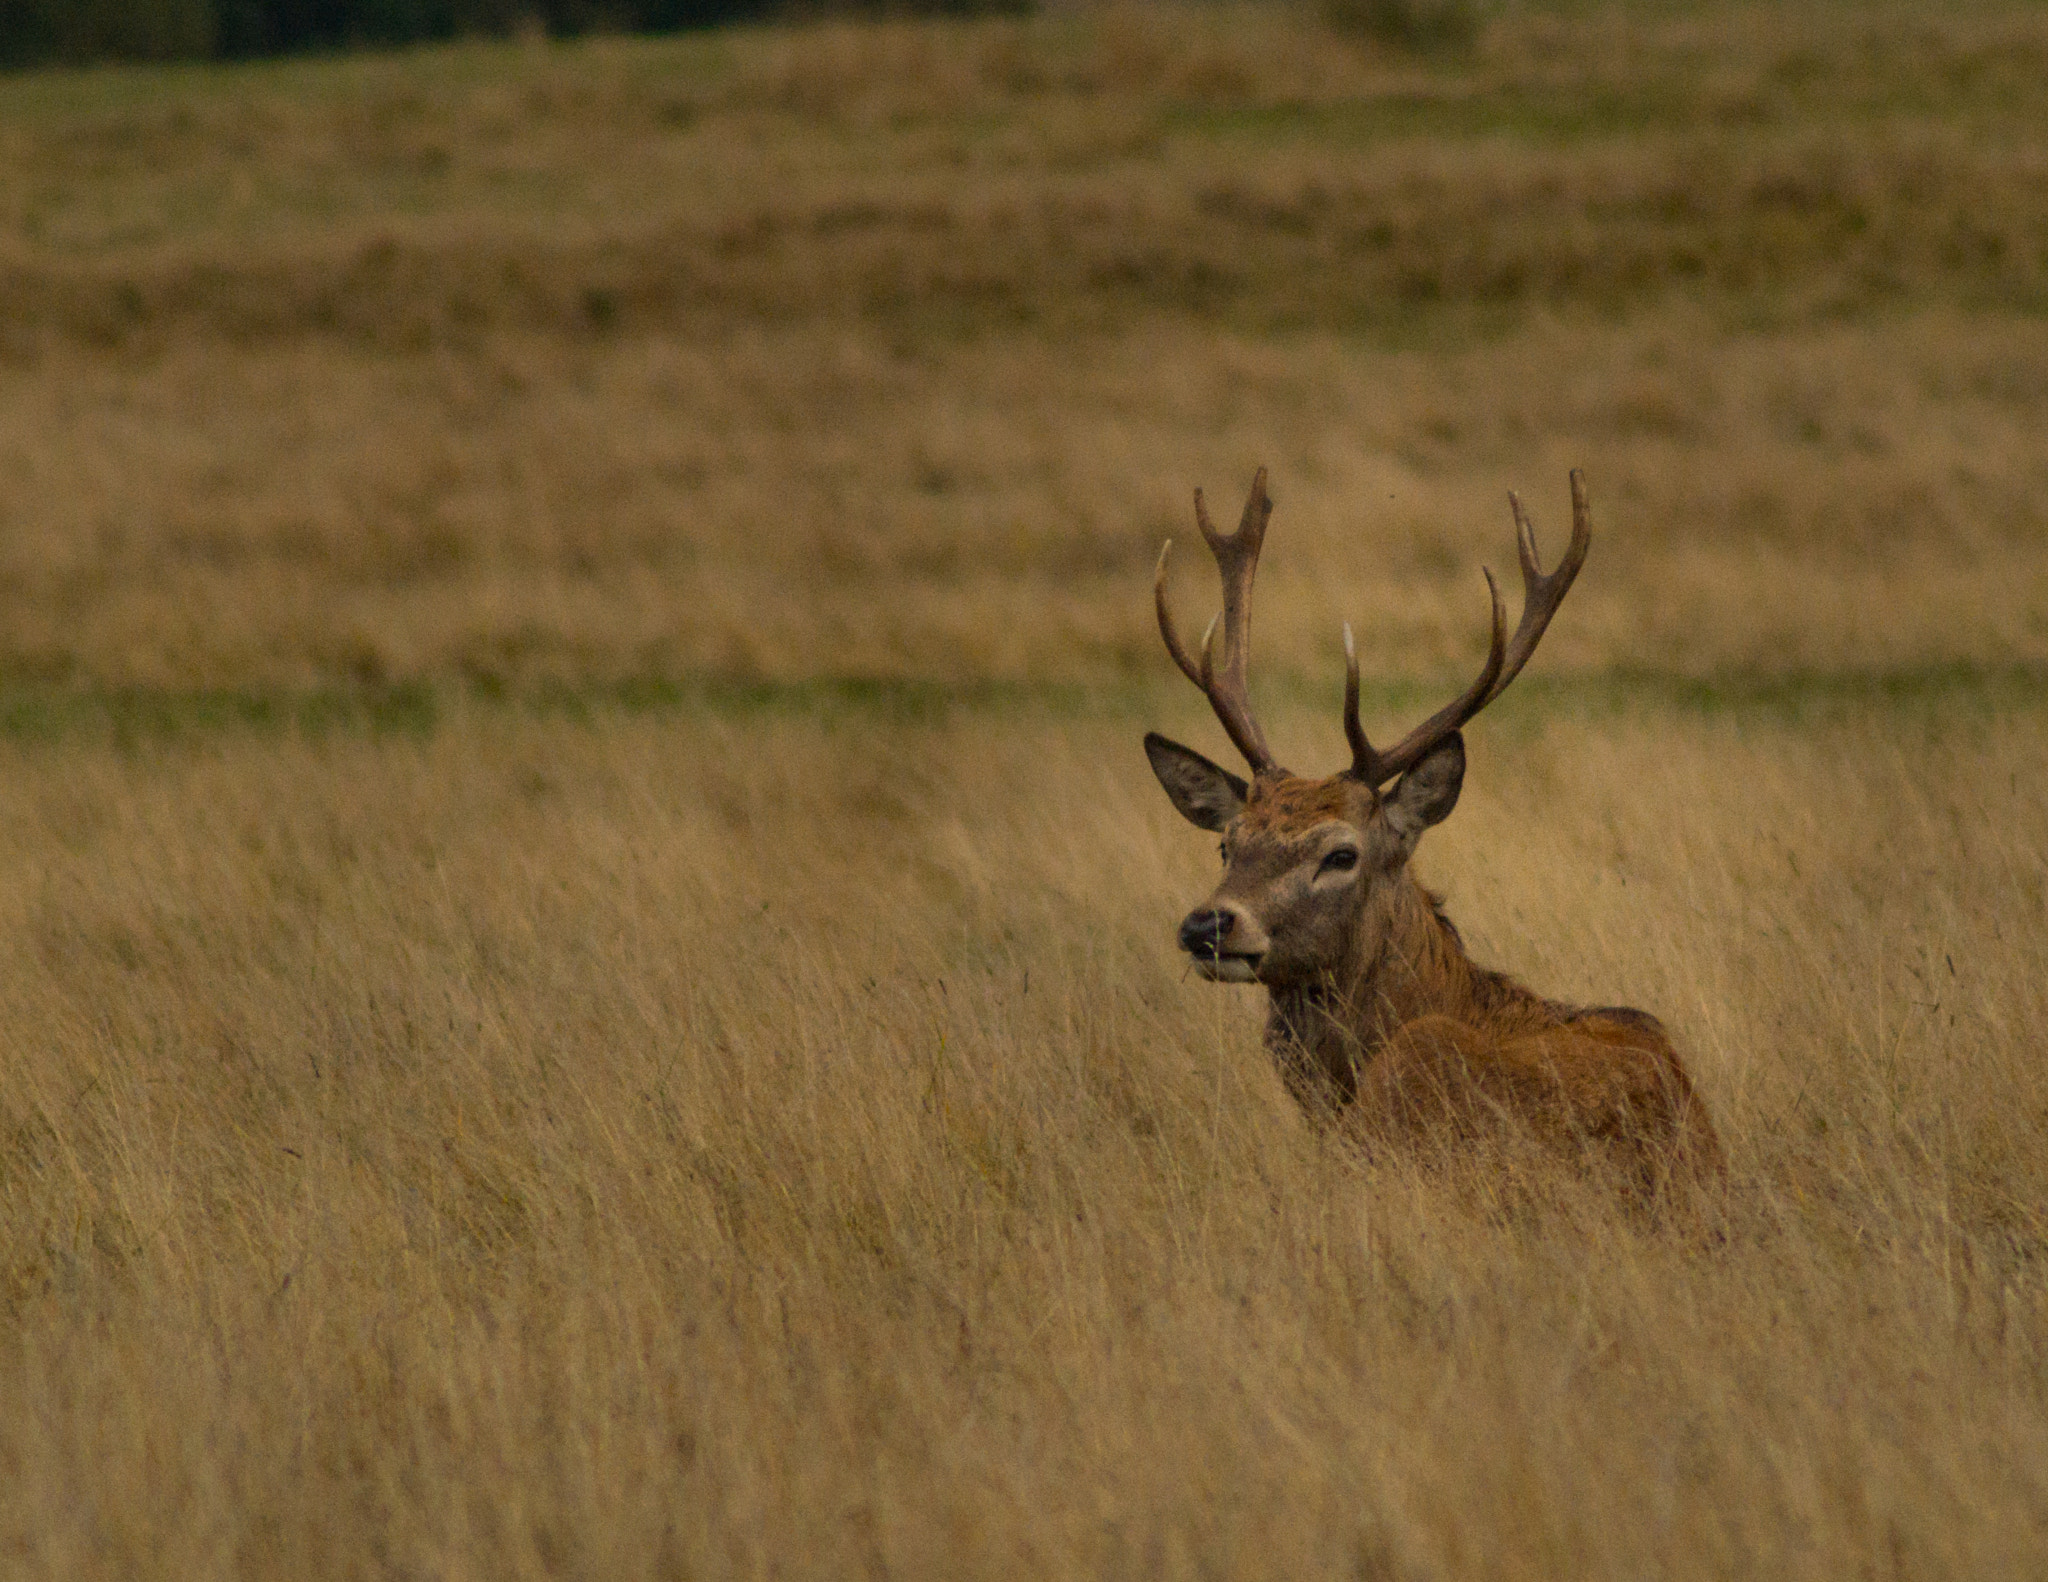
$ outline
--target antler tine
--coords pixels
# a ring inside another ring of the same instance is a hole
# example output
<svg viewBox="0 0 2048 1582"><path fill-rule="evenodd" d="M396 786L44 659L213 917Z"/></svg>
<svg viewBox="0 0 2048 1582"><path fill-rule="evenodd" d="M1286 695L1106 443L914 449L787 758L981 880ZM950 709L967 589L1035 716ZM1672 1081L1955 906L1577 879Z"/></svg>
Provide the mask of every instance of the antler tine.
<svg viewBox="0 0 2048 1582"><path fill-rule="evenodd" d="M1179 668L1204 691L1230 739L1257 774L1279 770L1251 708L1247 683L1250 604L1253 581L1272 504L1266 490L1266 471L1262 466L1256 474L1238 529L1228 536L1217 532L1209 518L1202 490L1194 491L1197 524L1218 566L1223 592L1221 673L1212 654L1215 621L1205 635L1199 667L1178 637L1166 600L1165 575L1169 545L1163 549L1155 573L1155 605L1162 638Z"/></svg>
<svg viewBox="0 0 2048 1582"><path fill-rule="evenodd" d="M1178 635L1167 600L1166 589L1167 566L1172 543L1169 538L1162 546L1155 572L1155 609L1162 638L1171 656L1187 678L1198 686L1203 686L1201 674Z"/></svg>
<svg viewBox="0 0 2048 1582"><path fill-rule="evenodd" d="M1375 787L1408 769L1481 710L1493 694L1505 659L1504 608L1493 574L1488 568L1484 573L1491 602L1491 628L1488 658L1477 679L1456 699L1436 712L1385 753L1377 752L1370 745L1357 719L1358 696L1355 652L1347 654L1347 673L1345 729L1355 756L1351 776Z"/></svg>
<svg viewBox="0 0 2048 1582"><path fill-rule="evenodd" d="M1411 767L1444 738L1461 727L1505 690L1531 657L1585 561L1591 538L1590 506L1582 472L1574 468L1570 475L1573 510L1573 539L1555 571L1542 573L1533 525L1518 496L1510 492L1511 509L1517 526L1517 548L1524 586L1524 605L1513 637L1503 644L1503 608L1490 570L1486 574L1493 605L1489 659L1478 680L1458 699L1438 712L1385 754L1371 748L1357 719L1357 661L1348 626L1346 630L1347 670L1345 729L1354 755L1353 776L1376 786Z"/></svg>
<svg viewBox="0 0 2048 1582"><path fill-rule="evenodd" d="M1354 760L1354 774L1358 774L1360 767L1374 762L1377 756L1362 727L1359 716L1360 688L1359 664L1352 628L1347 620L1342 628L1346 665L1346 680L1344 706L1344 727Z"/></svg>
<svg viewBox="0 0 2048 1582"><path fill-rule="evenodd" d="M1509 644L1505 664L1488 697L1488 703L1505 690L1533 654L1548 625L1582 567L1590 546L1591 532L1590 507L1582 471L1573 468L1570 475L1573 516L1572 540L1554 573L1542 574L1533 525L1519 497L1510 490L1509 501L1517 527L1518 551L1524 585L1524 607L1515 633Z"/></svg>

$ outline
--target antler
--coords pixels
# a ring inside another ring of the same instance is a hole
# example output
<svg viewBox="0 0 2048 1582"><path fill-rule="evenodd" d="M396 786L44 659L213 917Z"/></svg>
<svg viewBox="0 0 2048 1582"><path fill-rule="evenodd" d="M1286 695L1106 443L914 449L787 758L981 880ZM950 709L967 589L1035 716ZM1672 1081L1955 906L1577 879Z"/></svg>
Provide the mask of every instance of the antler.
<svg viewBox="0 0 2048 1582"><path fill-rule="evenodd" d="M1178 637L1166 599L1165 582L1171 539L1162 548L1155 574L1155 604L1160 632L1167 648L1181 671L1205 693L1226 733L1256 773L1281 773L1251 708L1247 686L1247 670L1251 592L1258 559L1272 506L1266 490L1266 469L1261 467L1256 474L1236 533L1226 536L1214 530L1200 488L1194 495L1197 524L1217 563L1223 590L1223 648L1220 676L1212 663L1213 618L1203 638L1199 668Z"/></svg>
<svg viewBox="0 0 2048 1582"><path fill-rule="evenodd" d="M1485 573L1492 601L1492 629L1488 660L1479 677L1458 699L1437 712L1386 753L1372 748L1359 722L1359 671L1354 641L1348 623L1344 630L1347 665L1344 724L1354 757L1352 776L1376 787L1411 767L1446 737L1460 728L1504 691L1530 658L1582 566L1591 543L1590 510L1582 473L1575 468L1570 475L1573 515L1572 541L1554 573L1541 572L1533 526L1518 496L1511 492L1509 498L1518 531L1518 552L1524 585L1524 606L1513 638L1503 646L1503 609L1491 571Z"/></svg>

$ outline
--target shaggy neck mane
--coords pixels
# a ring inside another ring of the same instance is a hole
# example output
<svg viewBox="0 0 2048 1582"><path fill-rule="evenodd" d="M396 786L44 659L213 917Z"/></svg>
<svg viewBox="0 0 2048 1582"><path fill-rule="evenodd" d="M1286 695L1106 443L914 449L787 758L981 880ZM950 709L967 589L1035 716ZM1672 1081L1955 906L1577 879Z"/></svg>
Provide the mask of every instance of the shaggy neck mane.
<svg viewBox="0 0 2048 1582"><path fill-rule="evenodd" d="M1272 987L1267 1039L1282 1059L1283 1073L1297 1093L1335 1106L1355 1095L1357 1076L1402 1025L1436 1013L1507 1036L1558 1024L1570 1018L1571 1009L1542 998L1503 974L1474 964L1437 898L1404 870L1391 885L1369 886L1342 965L1313 982Z"/></svg>

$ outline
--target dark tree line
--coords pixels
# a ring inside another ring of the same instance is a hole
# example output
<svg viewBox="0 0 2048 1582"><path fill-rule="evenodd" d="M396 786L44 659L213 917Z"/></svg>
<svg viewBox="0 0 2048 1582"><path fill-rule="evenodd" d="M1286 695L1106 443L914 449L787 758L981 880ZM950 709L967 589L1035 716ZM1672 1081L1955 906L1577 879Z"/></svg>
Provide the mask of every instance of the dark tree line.
<svg viewBox="0 0 2048 1582"><path fill-rule="evenodd" d="M216 52L232 57L365 45L385 45L481 34L502 34L520 26L542 25L555 34L572 34L598 28L617 30L653 30L703 26L768 12L770 0L204 0L213 6L217 20Z"/></svg>
<svg viewBox="0 0 2048 1582"><path fill-rule="evenodd" d="M564 36L592 30L647 31L691 28L827 6L772 0L0 0L0 66L119 59L223 59L500 34L535 25ZM839 0L830 9L947 12L1026 9L1018 0Z"/></svg>

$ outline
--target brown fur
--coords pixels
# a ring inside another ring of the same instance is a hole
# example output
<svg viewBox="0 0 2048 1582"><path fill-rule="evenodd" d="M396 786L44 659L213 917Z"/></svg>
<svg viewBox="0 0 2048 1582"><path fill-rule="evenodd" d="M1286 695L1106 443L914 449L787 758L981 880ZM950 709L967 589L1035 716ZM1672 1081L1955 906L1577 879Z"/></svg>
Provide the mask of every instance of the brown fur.
<svg viewBox="0 0 2048 1582"><path fill-rule="evenodd" d="M1318 780L1287 776L1259 776L1254 784L1252 795L1242 815L1246 828L1282 834L1306 828L1325 819L1345 817L1351 801L1342 777Z"/></svg>

